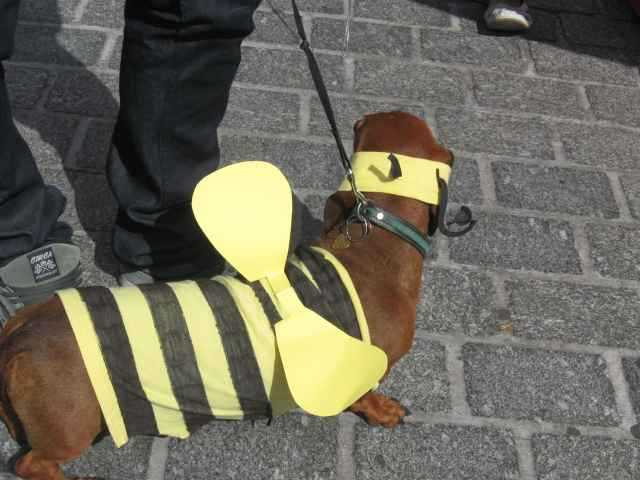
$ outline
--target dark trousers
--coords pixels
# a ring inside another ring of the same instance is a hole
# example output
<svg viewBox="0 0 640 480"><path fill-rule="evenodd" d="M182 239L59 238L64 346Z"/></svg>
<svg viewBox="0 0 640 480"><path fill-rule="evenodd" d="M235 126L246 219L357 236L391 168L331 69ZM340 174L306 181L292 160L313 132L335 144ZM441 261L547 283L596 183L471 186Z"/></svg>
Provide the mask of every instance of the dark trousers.
<svg viewBox="0 0 640 480"><path fill-rule="evenodd" d="M120 207L113 235L113 252L122 262L139 267L149 268L154 276L167 279L185 277L221 268L221 260L195 223L190 206L191 195L197 182L219 166L219 149L216 131L226 110L230 88L240 62L242 41L254 28L252 16L261 0L127 0L125 13L126 21L120 79L121 108L115 129L107 176Z"/></svg>
<svg viewBox="0 0 640 480"><path fill-rule="evenodd" d="M38 247L53 235L58 226L57 221L65 206L65 198L58 189L44 184L28 146L18 132L12 118L2 62L10 57L12 52L17 19L19 0L0 0L0 265L13 257Z"/></svg>

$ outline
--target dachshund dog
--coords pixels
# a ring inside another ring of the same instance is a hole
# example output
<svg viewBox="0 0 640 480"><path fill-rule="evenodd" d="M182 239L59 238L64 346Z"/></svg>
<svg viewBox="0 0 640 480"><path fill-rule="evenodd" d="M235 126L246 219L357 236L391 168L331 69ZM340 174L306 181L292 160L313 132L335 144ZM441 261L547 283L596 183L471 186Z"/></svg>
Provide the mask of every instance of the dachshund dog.
<svg viewBox="0 0 640 480"><path fill-rule="evenodd" d="M68 317L60 299L55 296L45 303L21 309L6 325L0 335L0 416L12 437L23 447L14 464L15 473L22 478L37 480L65 480L60 465L81 455L95 440L109 433ZM325 207L323 235L314 245L329 251L340 260L349 273L360 298L366 317L372 344L386 352L389 368L408 352L413 341L423 266L423 256L414 246L386 230L373 226L368 234L359 241L343 242L345 221L355 204L354 193L340 190L329 198ZM420 159L427 159L450 166L453 161L452 154L437 142L427 124L423 120L406 113L393 112L368 115L355 124L354 151L391 152ZM424 237L438 226L438 206L392 194L363 192L375 205L413 225ZM371 390L350 406L349 410L366 419L369 424L392 428L401 423L407 412L399 402Z"/></svg>

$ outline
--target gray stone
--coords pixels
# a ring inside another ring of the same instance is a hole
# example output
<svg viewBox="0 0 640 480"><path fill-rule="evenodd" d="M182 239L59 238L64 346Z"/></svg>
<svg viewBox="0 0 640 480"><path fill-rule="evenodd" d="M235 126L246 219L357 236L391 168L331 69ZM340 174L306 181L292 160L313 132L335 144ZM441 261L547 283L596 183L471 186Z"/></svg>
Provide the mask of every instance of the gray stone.
<svg viewBox="0 0 640 480"><path fill-rule="evenodd" d="M640 309L640 297L637 291L619 288L601 287L554 282L532 281L514 281L506 281L506 289L509 295L514 335L536 339L560 341L564 343L573 343L599 345L640 350L640 327L637 316Z"/></svg>
<svg viewBox="0 0 640 480"><path fill-rule="evenodd" d="M481 36L438 30L421 30L421 56L426 59L445 63L466 64L480 66L501 71L520 72L524 71L526 64L522 56L517 39L509 37Z"/></svg>
<svg viewBox="0 0 640 480"><path fill-rule="evenodd" d="M438 412L446 412L450 411L449 400L449 382L446 368L445 349L441 344L420 339L416 339L409 353L393 366L388 377L383 380L380 386L379 391L396 399L413 413L424 412L431 414Z"/></svg>
<svg viewBox="0 0 640 480"><path fill-rule="evenodd" d="M355 79L354 90L358 93L391 97L398 97L429 102L430 103L449 105L458 105L464 102L466 94L466 81L464 76L460 71L420 64L413 64L387 59L360 59L355 62Z"/></svg>
<svg viewBox="0 0 640 480"><path fill-rule="evenodd" d="M579 118L583 118L587 115L580 103L578 88L573 84L550 80L512 75L506 75L502 73L474 72L474 90L476 99L479 105L491 108L505 109L527 113L536 113L557 116L565 116Z"/></svg>
<svg viewBox="0 0 640 480"><path fill-rule="evenodd" d="M69 171L67 174L68 179L72 186L75 196L75 204L79 222L83 230L91 232L100 230L109 232L112 229L116 214L117 209L115 200L112 194L106 178L103 173L90 173Z"/></svg>
<svg viewBox="0 0 640 480"><path fill-rule="evenodd" d="M229 135L224 134L221 139L222 158L228 163L246 159L269 161L281 168L294 188L317 188L327 190L335 190L341 182L344 175L337 150L333 144L315 143L293 140L281 140L264 138Z"/></svg>
<svg viewBox="0 0 640 480"><path fill-rule="evenodd" d="M95 74L89 71L81 70L66 70L59 72L46 104L47 109L58 112L70 113L96 117L112 118L116 116L118 107L118 79L116 75L106 74Z"/></svg>
<svg viewBox="0 0 640 480"><path fill-rule="evenodd" d="M587 226L587 233L591 246L591 254L596 271L604 276L633 280L640 280L640 237L640 225L606 225L593 224Z"/></svg>
<svg viewBox="0 0 640 480"><path fill-rule="evenodd" d="M76 232L73 237L73 243L81 249L82 286L102 286L113 287L118 286L116 278L119 273L119 263L113 254L111 246L111 231L96 231L94 232Z"/></svg>
<svg viewBox="0 0 640 480"><path fill-rule="evenodd" d="M91 120L84 138L80 149L72 155L68 156L65 162L65 168L100 173L104 173L105 171L108 153L111 145L113 126L113 122L107 122Z"/></svg>
<svg viewBox="0 0 640 480"><path fill-rule="evenodd" d="M637 169L640 162L640 137L637 133L615 128L573 124L561 124L556 126L563 143L567 158L571 162L592 165L601 168L622 169Z"/></svg>
<svg viewBox="0 0 640 480"><path fill-rule="evenodd" d="M120 70L121 57L123 41L123 37L117 37L116 44L114 48L111 56L109 60L109 68L116 70Z"/></svg>
<svg viewBox="0 0 640 480"><path fill-rule="evenodd" d="M481 204L483 197L480 183L478 166L475 160L460 158L456 158L454 164L450 181L449 196L450 201L458 203L466 203Z"/></svg>
<svg viewBox="0 0 640 480"><path fill-rule="evenodd" d="M571 44L603 47L622 48L627 44L620 31L619 23L610 21L606 17L578 15L562 15L561 17L566 37Z"/></svg>
<svg viewBox="0 0 640 480"><path fill-rule="evenodd" d="M637 441L615 440L602 437L590 437L582 436L578 437L543 435L534 435L532 439L536 470L539 480L562 480L569 479L592 480L612 479L619 480L634 480L640 476L640 447Z"/></svg>
<svg viewBox="0 0 640 480"><path fill-rule="evenodd" d="M133 439L120 449L115 448L112 440L108 438L94 446L80 458L64 466L65 475L97 476L111 480L120 480L141 479L145 478L148 465L152 439L139 437Z"/></svg>
<svg viewBox="0 0 640 480"><path fill-rule="evenodd" d="M568 49L559 46L532 42L530 46L537 73L544 75L569 79L628 85L637 85L637 73L630 58L616 50L593 47L584 47Z"/></svg>
<svg viewBox="0 0 640 480"><path fill-rule="evenodd" d="M528 3L530 7L546 9L557 11L577 12L586 13L593 13L597 11L597 5L596 0L529 0Z"/></svg>
<svg viewBox="0 0 640 480"><path fill-rule="evenodd" d="M228 108L221 126L223 127L253 131L260 131L280 133L287 132L297 132L299 128L300 96L296 94L239 88L232 88Z"/></svg>
<svg viewBox="0 0 640 480"><path fill-rule="evenodd" d="M353 136L353 131L355 123L367 114L389 111L402 111L414 114L419 117L424 117L423 109L420 105L414 104L406 104L399 102L392 102L372 100L365 100L348 97L339 96L332 96L331 101L340 133L343 138L349 138ZM314 95L311 101L311 113L309 123L309 132L314 135L325 136L332 136L329 124L325 113L318 97Z"/></svg>
<svg viewBox="0 0 640 480"><path fill-rule="evenodd" d="M17 62L35 62L39 63L72 66L92 66L98 62L107 36L103 32L75 29L21 24L17 27L15 42L15 50L11 60Z"/></svg>
<svg viewBox="0 0 640 480"><path fill-rule="evenodd" d="M626 174L620 177L620 179L624 193L626 197L631 213L633 217L640 220L640 173L636 174Z"/></svg>
<svg viewBox="0 0 640 480"><path fill-rule="evenodd" d="M467 110L439 109L436 115L436 119L441 142L449 147L467 152L484 152L496 155L503 155L544 159L554 159L554 154L552 144L552 127L548 124L533 118L525 119Z"/></svg>
<svg viewBox="0 0 640 480"><path fill-rule="evenodd" d="M601 2L601 6L605 15L615 19L628 20L632 20L636 18L636 14L632 8L628 0L608 0L605 2Z"/></svg>
<svg viewBox="0 0 640 480"><path fill-rule="evenodd" d="M10 102L13 108L34 108L42 96L51 76L47 70L41 69L24 67L12 65L7 65L5 72L5 76Z"/></svg>
<svg viewBox="0 0 640 480"><path fill-rule="evenodd" d="M401 479L408 480L478 479L504 480L518 478L518 463L515 441L511 432L477 427L442 425L411 425L402 426L394 430L358 426L356 433L356 480L365 480Z"/></svg>
<svg viewBox="0 0 640 480"><path fill-rule="evenodd" d="M470 233L458 239L449 240L450 258L457 263L477 265L493 268L506 269L521 269L560 273L581 273L579 258L574 246L573 230L568 222L535 218L519 217L496 214L481 214L475 227Z"/></svg>
<svg viewBox="0 0 640 480"><path fill-rule="evenodd" d="M376 0L360 0L355 3L354 15L357 17L362 17L424 27L429 26L448 27L450 24L449 14L447 12L447 2L443 0L429 0L429 2L408 2L401 0L390 0L383 2Z"/></svg>
<svg viewBox="0 0 640 480"><path fill-rule="evenodd" d="M19 20L33 22L62 23L69 23L73 21L75 11L81 0L59 0L54 2L38 0L22 0L20 3Z"/></svg>
<svg viewBox="0 0 640 480"><path fill-rule="evenodd" d="M0 472L9 472L8 463L12 456L18 452L20 448L18 444L9 434L4 423L0 422Z"/></svg>
<svg viewBox="0 0 640 480"><path fill-rule="evenodd" d="M623 364L623 368L626 380L629 387L629 391L632 405L637 416L640 417L640 358L623 358L622 362Z"/></svg>
<svg viewBox="0 0 640 480"><path fill-rule="evenodd" d="M378 24L359 21L351 21L350 28L348 51L373 55L380 55L398 57L410 57L412 53L412 42L411 29L408 27ZM345 21L326 18L318 18L313 21L312 44L315 48L343 51L345 39Z"/></svg>
<svg viewBox="0 0 640 480"><path fill-rule="evenodd" d="M497 202L505 207L564 213L602 218L616 218L619 214L608 177L604 173L564 168L546 167L501 162L493 164Z"/></svg>
<svg viewBox="0 0 640 480"><path fill-rule="evenodd" d="M329 14L344 14L344 4L343 0L297 0L296 2L301 12L305 12ZM292 11L291 0L272 0L274 5L281 10L288 11ZM267 2L263 2L263 9L271 10Z"/></svg>
<svg viewBox="0 0 640 480"><path fill-rule="evenodd" d="M423 275L421 298L417 310L417 328L431 332L449 334L462 334L470 336L488 336L498 333L498 326L506 320L496 311L495 298L495 292L491 279L483 273L479 273L462 270L450 270L427 265Z"/></svg>
<svg viewBox="0 0 640 480"><path fill-rule="evenodd" d="M125 0L94 0L85 10L80 23L84 24L117 29L121 29L124 25L124 8Z"/></svg>
<svg viewBox="0 0 640 480"><path fill-rule="evenodd" d="M212 478L221 479L291 479L310 478L325 480L337 478L336 468L337 446L337 419L304 416L299 414L289 414L275 419L271 427L257 421L255 427L249 422L214 422L204 427L185 441L171 441L165 476L170 479L208 480Z"/></svg>
<svg viewBox="0 0 640 480"><path fill-rule="evenodd" d="M476 344L467 344L463 348L467 400L473 414L478 416L536 420L551 422L606 426L617 426L620 420L616 407L614 392L606 374L606 363L601 356L511 347Z"/></svg>
<svg viewBox="0 0 640 480"><path fill-rule="evenodd" d="M598 119L606 120L635 127L640 127L640 88L632 88L601 86L587 86L586 89L591 107Z"/></svg>
<svg viewBox="0 0 640 480"><path fill-rule="evenodd" d="M263 84L284 87L307 89L315 89L310 75L306 57L301 51L277 50L254 47L243 47L243 61L240 66L236 79L237 81L256 84ZM334 55L316 54L317 59L326 85L329 90L339 91L343 89L344 77L344 67L342 57Z"/></svg>
<svg viewBox="0 0 640 480"><path fill-rule="evenodd" d="M275 44L298 45L300 41L298 36L291 33L281 22L277 15L269 11L258 10L254 16L255 29L248 39L249 41L270 43ZM295 32L294 19L291 14L283 14L285 19Z"/></svg>

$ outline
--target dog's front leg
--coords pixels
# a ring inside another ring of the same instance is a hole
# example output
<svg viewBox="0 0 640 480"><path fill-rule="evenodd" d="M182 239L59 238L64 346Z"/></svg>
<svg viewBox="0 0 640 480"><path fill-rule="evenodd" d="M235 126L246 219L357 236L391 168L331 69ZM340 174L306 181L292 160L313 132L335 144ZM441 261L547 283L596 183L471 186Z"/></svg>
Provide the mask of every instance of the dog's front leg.
<svg viewBox="0 0 640 480"><path fill-rule="evenodd" d="M351 406L348 410L362 417L371 425L380 425L388 428L392 428L403 422L403 418L409 413L407 409L401 405L398 401L376 392L368 392Z"/></svg>

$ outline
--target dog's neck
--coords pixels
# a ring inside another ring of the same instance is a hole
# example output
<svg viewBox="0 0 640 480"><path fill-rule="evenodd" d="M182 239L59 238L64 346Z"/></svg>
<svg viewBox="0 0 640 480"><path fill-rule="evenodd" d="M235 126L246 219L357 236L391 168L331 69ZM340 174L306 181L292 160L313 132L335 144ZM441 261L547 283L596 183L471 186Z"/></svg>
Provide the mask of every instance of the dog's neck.
<svg viewBox="0 0 640 480"><path fill-rule="evenodd" d="M416 309L419 297L423 264L423 258L416 248L399 237L376 226L365 239L351 243L345 248L346 243L335 241L342 233L344 221L354 204L353 194L346 192L338 192L329 199L325 211L325 232L317 244L332 253L343 263L349 272L363 304L373 343L383 349L388 354L390 366L410 349L415 329ZM411 223L420 231L426 234L429 220L428 206L418 201L385 194L367 193L367 197L380 207ZM353 231L353 237L359 236L359 231Z"/></svg>

